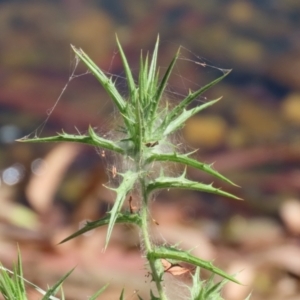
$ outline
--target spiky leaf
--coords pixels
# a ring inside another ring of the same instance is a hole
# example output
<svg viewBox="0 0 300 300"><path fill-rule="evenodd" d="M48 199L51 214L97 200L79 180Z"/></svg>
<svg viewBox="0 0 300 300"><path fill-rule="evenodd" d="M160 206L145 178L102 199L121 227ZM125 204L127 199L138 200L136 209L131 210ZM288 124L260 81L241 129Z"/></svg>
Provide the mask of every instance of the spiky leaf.
<svg viewBox="0 0 300 300"><path fill-rule="evenodd" d="M214 104L220 100L222 98L218 98L220 99L213 100L205 103L201 105L189 110L183 109L182 113L179 115L172 121L168 124L163 134L166 136L172 133L182 127L187 120L202 110Z"/></svg>
<svg viewBox="0 0 300 300"><path fill-rule="evenodd" d="M119 41L117 35L116 37L117 45L120 53L123 64L124 69L125 71L129 93L130 97L129 98L133 104L134 102L135 104L135 95L136 89L135 84L130 67L129 66L127 59L125 55L122 47Z"/></svg>
<svg viewBox="0 0 300 300"><path fill-rule="evenodd" d="M108 215L103 218L100 219L92 222L88 221L87 222L85 226L74 233L60 242L60 244L61 244L83 234L96 228L106 225L108 225L111 217L112 216ZM139 215L137 214L133 214L125 213L127 214L118 213L115 223L129 223L134 224L140 227L141 225L141 219Z"/></svg>
<svg viewBox="0 0 300 300"><path fill-rule="evenodd" d="M211 175L230 184L235 185L234 183L224 176L222 175L211 167L211 165L200 162L189 157L188 158L189 154L180 154L175 152L173 153L152 153L146 161L148 163L155 161L170 162L168 161L174 162L181 163L187 166L193 167Z"/></svg>
<svg viewBox="0 0 300 300"><path fill-rule="evenodd" d="M170 177L160 176L160 177L154 180L147 185L147 192L148 194L155 190L160 189L167 189L171 188L186 189L196 190L205 192L215 194L222 196L229 197L238 200L242 200L236 196L229 193L225 192L218 188L213 187L212 184L206 184L200 183L186 179L184 176L181 176L176 178Z"/></svg>
<svg viewBox="0 0 300 300"><path fill-rule="evenodd" d="M145 65L143 59L143 54L141 50L140 59L140 64L139 79L138 86L139 97L142 104L145 105L146 91L145 92L146 80L145 73L147 73L143 70L145 70Z"/></svg>
<svg viewBox="0 0 300 300"><path fill-rule="evenodd" d="M110 217L108 225L105 247L106 249L110 239L112 231L114 225L117 220L119 214L128 193L128 192L132 190L135 183L138 177L138 173L130 171L128 171L124 174L122 174L123 180L119 187L115 189L113 189L116 193L117 194L115 202L113 206L113 207L109 213Z"/></svg>
<svg viewBox="0 0 300 300"><path fill-rule="evenodd" d="M78 49L72 45L71 46L73 50L76 54L92 73L101 84L106 91L114 102L118 108L121 113L124 113L125 111L126 104L123 98L119 93L111 79L107 77L103 71L96 65L82 49Z"/></svg>
<svg viewBox="0 0 300 300"><path fill-rule="evenodd" d="M166 87L172 71L177 60L179 56L179 54L180 48L168 67L166 72L163 77L157 89L154 99L153 103L151 106L151 115L153 120L155 119L155 115L157 112L157 108L160 100Z"/></svg>
<svg viewBox="0 0 300 300"><path fill-rule="evenodd" d="M154 89L153 91L155 81L156 71L157 57L159 42L159 37L158 35L156 42L153 53L151 63L149 68L149 72L147 78L147 85L146 90L152 98Z"/></svg>
<svg viewBox="0 0 300 300"><path fill-rule="evenodd" d="M64 132L60 133L56 136L41 138L32 138L34 139L23 138L16 141L30 143L33 143L58 142L68 142L88 144L89 145L98 147L119 153L124 153L124 150L118 144L113 141L105 139L101 137L96 134L92 127L90 127L89 130L89 135L78 135L68 134Z"/></svg>
<svg viewBox="0 0 300 300"><path fill-rule="evenodd" d="M200 274L200 267L197 267L195 273L192 277L193 281L192 287L190 288L191 294L191 299L194 300L224 300L222 296L221 295L221 291L222 287L229 281L227 279L223 279L223 280L216 283L214 283L214 274L215 276L214 272L207 281L202 280L201 281L199 276Z"/></svg>
<svg viewBox="0 0 300 300"><path fill-rule="evenodd" d="M171 259L184 262L203 268L231 281L239 284L239 282L232 276L227 274L227 273L216 267L209 261L203 260L185 251L179 250L173 247L169 247L161 246L160 247L156 247L153 252L149 252L147 255L148 259L154 259L152 258L159 259Z"/></svg>
<svg viewBox="0 0 300 300"><path fill-rule="evenodd" d="M203 282L199 280L200 276L200 267L196 267L195 272L192 276L192 285L190 289L191 299L194 300L198 300L199 296L201 292L201 289Z"/></svg>
<svg viewBox="0 0 300 300"><path fill-rule="evenodd" d="M172 121L179 115L181 114L186 107L198 97L213 86L219 82L230 73L228 72L225 73L225 74L211 82L206 85L198 90L194 92L190 92L188 96L183 100L170 112L169 116L169 120Z"/></svg>

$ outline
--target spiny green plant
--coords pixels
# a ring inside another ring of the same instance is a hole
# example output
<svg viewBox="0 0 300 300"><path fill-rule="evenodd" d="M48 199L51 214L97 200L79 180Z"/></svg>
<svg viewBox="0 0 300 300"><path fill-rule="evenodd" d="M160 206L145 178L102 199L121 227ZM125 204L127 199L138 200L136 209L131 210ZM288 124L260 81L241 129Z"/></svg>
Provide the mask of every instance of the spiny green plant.
<svg viewBox="0 0 300 300"><path fill-rule="evenodd" d="M121 156L125 167L117 174L122 178L118 187L107 187L116 193L114 205L104 218L92 222L88 222L84 227L61 242L65 242L95 228L106 225L108 226L105 245L107 248L115 223L130 223L136 225L140 230L141 243L144 254L148 262L152 279L155 283L156 289L150 292L150 299L167 300L163 282L165 270L162 264L162 259L172 262L185 262L200 267L229 280L238 283L236 279L215 266L210 262L194 256L188 251L184 251L175 246L155 245L151 240L149 224L150 217L149 206L156 191L163 189L190 189L238 199L239 198L212 185L201 183L188 179L185 171L177 177L166 175L160 162L179 163L185 166L196 168L228 183L233 184L231 181L213 169L212 165L197 161L190 156L194 153L179 153L178 146L169 138L173 133L184 126L186 120L208 107L219 101L220 99L210 101L189 109L189 105L202 94L224 78L228 72L210 83L195 91L190 91L184 99L172 107L169 103L163 102L164 94L172 71L180 53L180 48L172 60L163 76L161 78L157 64L157 58L159 42L158 37L151 59L147 53L145 60L141 51L140 60L140 69L137 81L135 81L122 47L117 39L118 47L125 71L128 89L128 94L125 98L120 94L112 77L108 77L89 57L83 50L72 46L76 55L96 78L109 95L119 112L122 120L121 137L115 140L99 136L91 126L88 130L88 134L82 135L74 135L63 132L51 137L27 139L21 139L22 142L69 142L82 143L113 152ZM202 292L197 292L204 283L198 279L194 278L191 293L191 299L211 299L209 289ZM131 210L127 212L122 210L123 204L134 195L138 195L139 201L139 211ZM160 170L157 175L155 171L158 167ZM211 289L214 293L217 289Z"/></svg>

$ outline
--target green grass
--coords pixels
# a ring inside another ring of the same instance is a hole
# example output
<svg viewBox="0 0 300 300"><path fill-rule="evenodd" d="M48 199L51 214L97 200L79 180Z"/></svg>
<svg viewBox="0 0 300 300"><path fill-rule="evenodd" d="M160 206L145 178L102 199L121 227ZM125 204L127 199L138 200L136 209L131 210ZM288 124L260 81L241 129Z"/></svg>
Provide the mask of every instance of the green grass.
<svg viewBox="0 0 300 300"><path fill-rule="evenodd" d="M70 271L57 281L53 286L49 288L45 291L39 287L24 278L23 275L21 256L18 252L18 258L17 263L12 271L0 265L0 292L5 300L28 300L25 286L28 285L34 288L38 292L42 295L41 300L56 300L65 299L62 288L62 284L67 277L72 273L74 269ZM94 300L106 289L108 285L106 285L103 287L92 296L88 300ZM59 299L55 295L61 290L61 296Z"/></svg>

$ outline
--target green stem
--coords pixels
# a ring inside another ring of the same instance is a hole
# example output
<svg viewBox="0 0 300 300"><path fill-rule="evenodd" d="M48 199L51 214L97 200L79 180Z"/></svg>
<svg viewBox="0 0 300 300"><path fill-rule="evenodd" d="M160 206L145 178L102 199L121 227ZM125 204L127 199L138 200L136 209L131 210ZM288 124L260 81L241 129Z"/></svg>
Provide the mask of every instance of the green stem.
<svg viewBox="0 0 300 300"><path fill-rule="evenodd" d="M155 282L159 297L160 300L167 300L162 283L163 268L159 259L156 259L151 256L147 255L153 252L153 247L151 243L149 231L148 215L148 201L145 186L145 182L141 179L142 196L141 219L141 223L142 239L144 243L146 256L149 262L150 267L152 276L152 280Z"/></svg>

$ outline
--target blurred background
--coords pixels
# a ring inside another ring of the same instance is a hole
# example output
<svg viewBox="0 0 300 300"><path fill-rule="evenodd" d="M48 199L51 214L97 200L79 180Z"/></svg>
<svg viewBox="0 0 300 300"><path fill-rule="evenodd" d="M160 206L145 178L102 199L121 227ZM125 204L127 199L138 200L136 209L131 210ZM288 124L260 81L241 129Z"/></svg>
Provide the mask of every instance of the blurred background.
<svg viewBox="0 0 300 300"><path fill-rule="evenodd" d="M300 298L300 169L300 2L296 0L274 1L247 1L219 0L201 1L91 0L13 1L0 1L0 176L0 262L10 269L17 256L17 244L21 250L26 278L45 289L74 266L75 270L65 283L64 288L67 299L85 299L109 281L110 285L102 299L117 299L123 286L127 300L137 299L137 292L147 300L150 280L139 251L138 232L129 226L116 226L109 249L103 254L105 228L61 245L56 245L88 220L100 219L113 202L113 195L102 186L110 181L107 171L114 165L115 158L106 153L104 158L100 150L78 145L60 144L32 144L16 143L15 139L28 135L32 137L54 135L63 129L69 133L85 132L89 125L96 127L101 135L113 130L117 119L113 104L94 78L75 59L69 44L80 47L105 71L116 76L119 89L126 95L126 87L120 58L116 47L115 32L119 37L134 73L138 68L140 49L152 51L158 32L160 36L159 64L162 70L166 68L179 47L182 46L180 58L176 66L165 96L174 103L186 95L190 89L195 90L221 75L228 69L234 69L224 80L198 99L198 103L223 96L221 102L189 120L180 134L186 144L199 149L197 157L207 163L215 162L214 167L242 187L236 188L214 180L215 184L245 200L235 201L200 193L176 191L162 192L153 205L153 216L160 226L153 223L153 234L156 242L179 243L184 250L194 248L193 253L216 264L231 274L237 274L244 286L228 284L224 291L224 298L231 300L243 299L252 291L252 299L295 300ZM182 295L180 280L188 284L190 276L166 274L168 284L176 295ZM212 179L194 170L188 169L189 178L210 183ZM40 298L29 289L31 300Z"/></svg>

